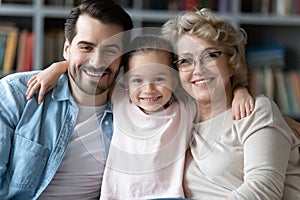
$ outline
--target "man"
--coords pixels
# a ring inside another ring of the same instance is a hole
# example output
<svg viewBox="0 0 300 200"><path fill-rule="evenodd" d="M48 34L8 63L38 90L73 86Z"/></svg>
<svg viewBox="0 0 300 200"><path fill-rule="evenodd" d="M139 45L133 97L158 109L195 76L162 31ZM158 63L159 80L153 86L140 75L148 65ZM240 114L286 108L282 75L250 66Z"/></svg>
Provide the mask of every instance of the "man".
<svg viewBox="0 0 300 200"><path fill-rule="evenodd" d="M0 199L99 199L101 183L105 160L112 132L112 114L108 94L118 74L122 56L124 38L121 33L132 28L132 21L128 14L119 6L111 1L90 0L75 8L71 11L66 21L65 28L66 41L64 47L64 58L69 62L68 73L60 78L56 87L44 97L44 101L39 105L36 98L26 101L27 82L36 72L14 74L3 78L0 82L0 95L1 99L0 106Z"/></svg>

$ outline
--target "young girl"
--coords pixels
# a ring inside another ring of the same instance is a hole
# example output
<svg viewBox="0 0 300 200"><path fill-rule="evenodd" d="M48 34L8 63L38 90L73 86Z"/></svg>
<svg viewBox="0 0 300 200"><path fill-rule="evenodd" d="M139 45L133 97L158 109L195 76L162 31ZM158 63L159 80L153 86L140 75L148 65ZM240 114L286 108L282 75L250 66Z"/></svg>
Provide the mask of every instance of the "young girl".
<svg viewBox="0 0 300 200"><path fill-rule="evenodd" d="M181 88L177 76L177 72L173 66L174 56L171 45L165 40L157 36L141 36L136 38L132 41L130 51L125 55L124 62L124 74L113 90L111 98L113 103L114 123L114 131L103 177L101 193L101 199L131 199L172 198L177 198L184 197L182 186L182 180L184 168L185 152L191 139L193 123L196 118L197 112L196 106ZM35 81L43 83L38 79L33 79L29 86L29 91L38 88L39 84L34 85ZM248 103L250 110L253 106L252 98L242 93ZM51 73L56 76L65 70L53 68ZM48 82L41 85L48 85Z"/></svg>
<svg viewBox="0 0 300 200"><path fill-rule="evenodd" d="M114 119L114 132L103 178L101 193L101 199L132 199L173 198L184 197L182 186L182 180L184 165L184 157L191 135L192 126L196 115L196 109L195 104L187 104L188 99L184 92L178 88L178 83L177 74L173 67L173 55L171 45L166 41L156 36L142 36L134 39L131 44L131 49L126 55L124 61L124 71L123 80L116 84L112 96Z"/></svg>

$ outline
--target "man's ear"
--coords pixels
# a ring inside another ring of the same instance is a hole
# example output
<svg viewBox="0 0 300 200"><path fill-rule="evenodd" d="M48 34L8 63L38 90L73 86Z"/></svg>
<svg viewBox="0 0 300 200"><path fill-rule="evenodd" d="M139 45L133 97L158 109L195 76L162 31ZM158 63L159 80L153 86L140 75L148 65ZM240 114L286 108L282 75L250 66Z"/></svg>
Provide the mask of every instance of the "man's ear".
<svg viewBox="0 0 300 200"><path fill-rule="evenodd" d="M70 44L67 38L64 43L63 54L63 56L65 60L69 60L69 56L70 52L69 53L70 49Z"/></svg>

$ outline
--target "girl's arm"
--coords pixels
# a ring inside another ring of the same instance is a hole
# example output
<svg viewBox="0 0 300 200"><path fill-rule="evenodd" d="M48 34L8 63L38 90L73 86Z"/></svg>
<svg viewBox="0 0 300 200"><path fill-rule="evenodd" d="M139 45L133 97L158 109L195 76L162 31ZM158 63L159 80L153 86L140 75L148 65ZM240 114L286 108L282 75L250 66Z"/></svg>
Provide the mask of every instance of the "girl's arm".
<svg viewBox="0 0 300 200"><path fill-rule="evenodd" d="M68 65L68 61L61 61L63 62L59 62L51 64L50 66L31 78L28 82L27 84L28 88L26 92L27 99L33 98L32 97L37 90L39 90L38 101L39 105L42 102L43 96L55 86L59 78L63 73L67 72Z"/></svg>
<svg viewBox="0 0 300 200"><path fill-rule="evenodd" d="M234 120L238 120L247 116L251 114L251 113L254 109L254 100L252 96L248 92L247 88L243 87L238 87L234 89L234 96L232 104L232 117ZM285 120L296 136L300 139L300 123L296 121L291 118L285 116L284 118Z"/></svg>
<svg viewBox="0 0 300 200"><path fill-rule="evenodd" d="M232 117L234 120L238 120L247 116L251 114L251 113L254 109L254 101L253 97L249 94L248 89L245 87L236 87L235 89L234 87L232 106Z"/></svg>

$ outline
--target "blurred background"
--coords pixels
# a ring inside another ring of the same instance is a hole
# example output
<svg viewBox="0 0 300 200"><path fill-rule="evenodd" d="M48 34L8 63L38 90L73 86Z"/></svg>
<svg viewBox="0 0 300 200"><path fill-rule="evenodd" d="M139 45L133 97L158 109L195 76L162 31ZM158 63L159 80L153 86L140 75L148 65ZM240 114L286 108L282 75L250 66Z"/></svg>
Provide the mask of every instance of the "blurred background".
<svg viewBox="0 0 300 200"><path fill-rule="evenodd" d="M249 69L249 91L254 95L263 94L275 100L283 113L299 121L300 118L300 0L114 0L126 9L133 19L135 28L144 27L159 27L169 19L187 10L193 10L205 7L209 8L222 18L226 19L236 27L244 28L248 34L247 52L246 57ZM48 66L53 62L63 60L62 53L64 38L63 30L65 19L72 7L79 4L81 0L0 0L0 76L2 77L8 74L23 71L38 70Z"/></svg>

